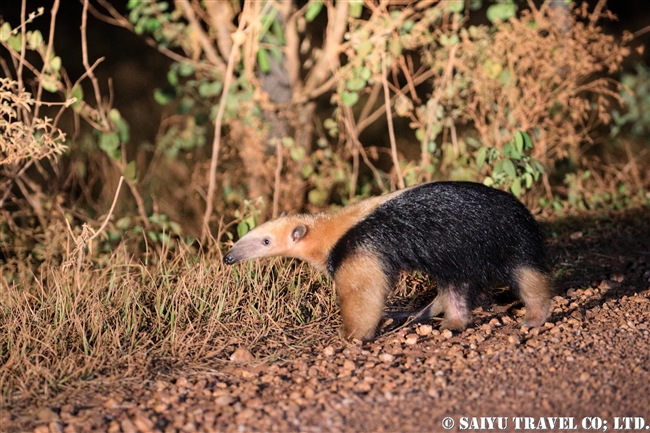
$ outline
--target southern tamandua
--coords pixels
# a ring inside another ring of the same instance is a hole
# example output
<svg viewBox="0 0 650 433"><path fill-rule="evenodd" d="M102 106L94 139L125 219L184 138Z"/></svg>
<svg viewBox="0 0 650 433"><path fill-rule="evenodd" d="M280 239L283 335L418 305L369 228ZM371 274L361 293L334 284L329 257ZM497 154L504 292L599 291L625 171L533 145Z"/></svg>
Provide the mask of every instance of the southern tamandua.
<svg viewBox="0 0 650 433"><path fill-rule="evenodd" d="M243 236L224 257L224 263L231 265L240 261L259 257L280 256L294 257L311 263L321 271L330 275L335 281L343 322L342 336L364 340L373 338L381 319L386 296L395 284L400 271L421 271L437 281L438 294L428 311L429 318L444 313L441 327L456 330L464 330L470 319L470 300L496 283L506 284L521 298L527 309L522 325L532 327L542 325L547 319L553 294L552 280L545 266L542 230L526 207L508 193L472 182L435 182L419 185L362 201L332 213L310 214L286 216L264 223Z"/></svg>

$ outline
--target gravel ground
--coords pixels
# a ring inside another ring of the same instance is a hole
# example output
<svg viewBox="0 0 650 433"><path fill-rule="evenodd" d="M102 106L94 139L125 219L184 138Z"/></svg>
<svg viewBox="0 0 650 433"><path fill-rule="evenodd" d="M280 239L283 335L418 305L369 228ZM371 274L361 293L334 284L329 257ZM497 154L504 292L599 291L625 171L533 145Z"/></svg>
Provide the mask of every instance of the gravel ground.
<svg viewBox="0 0 650 433"><path fill-rule="evenodd" d="M454 431L467 426L477 431L489 429L488 420L477 417L504 417L493 421L512 431L532 426L540 430L614 430L631 430L650 420L650 209L549 223L549 251L557 276L559 295L554 300L553 315L543 327L529 329L517 327L525 310L516 302L485 303L474 311L472 327L461 333L439 332L436 323L411 325L389 333L368 344L338 342L326 347L316 342L310 352L275 361L255 362L254 355L243 348L232 354L233 361L221 363L211 371L160 374L142 382L91 383L77 391L64 393L42 406L26 410L5 410L0 416L0 425L11 431L66 432L99 430L112 432L185 431L403 431L443 431L444 418L451 417Z"/></svg>

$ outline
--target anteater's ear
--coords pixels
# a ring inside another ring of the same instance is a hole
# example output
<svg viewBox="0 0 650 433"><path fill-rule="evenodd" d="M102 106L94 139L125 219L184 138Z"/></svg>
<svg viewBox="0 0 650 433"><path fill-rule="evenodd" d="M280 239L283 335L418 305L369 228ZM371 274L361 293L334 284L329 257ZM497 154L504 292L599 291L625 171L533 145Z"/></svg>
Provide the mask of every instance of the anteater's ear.
<svg viewBox="0 0 650 433"><path fill-rule="evenodd" d="M303 238L303 237L306 233L307 229L305 225L297 225L293 230L291 234L292 239L295 243L296 242Z"/></svg>
<svg viewBox="0 0 650 433"><path fill-rule="evenodd" d="M287 216L287 212L285 211L286 212L282 212L280 216L281 217L285 217Z"/></svg>

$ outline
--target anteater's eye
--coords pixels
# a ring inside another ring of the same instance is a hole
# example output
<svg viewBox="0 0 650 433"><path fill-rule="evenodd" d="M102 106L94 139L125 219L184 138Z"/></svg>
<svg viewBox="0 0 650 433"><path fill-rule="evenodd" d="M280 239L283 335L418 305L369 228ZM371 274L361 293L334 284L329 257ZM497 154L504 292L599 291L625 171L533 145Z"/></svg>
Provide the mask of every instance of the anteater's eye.
<svg viewBox="0 0 650 433"><path fill-rule="evenodd" d="M270 239L268 238L264 238L262 242L263 242L264 245L269 245L270 243Z"/></svg>

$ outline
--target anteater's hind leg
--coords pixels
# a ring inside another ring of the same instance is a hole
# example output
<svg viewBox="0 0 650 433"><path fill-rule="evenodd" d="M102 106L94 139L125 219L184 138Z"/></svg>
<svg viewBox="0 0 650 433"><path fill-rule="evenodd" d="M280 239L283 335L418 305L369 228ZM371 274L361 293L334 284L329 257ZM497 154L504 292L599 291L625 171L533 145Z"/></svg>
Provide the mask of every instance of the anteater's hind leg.
<svg viewBox="0 0 650 433"><path fill-rule="evenodd" d="M444 312L444 318L441 324L441 328L455 330L464 330L469 322L470 314L467 296L467 286L463 284L457 286L449 285L450 286L439 287L439 292L429 308L427 313L430 318L438 315Z"/></svg>
<svg viewBox="0 0 650 433"><path fill-rule="evenodd" d="M521 326L534 327L544 324L548 317L553 295L553 288L551 279L547 274L529 267L520 267L515 270L514 275L516 286L516 291L522 300L527 310Z"/></svg>
<svg viewBox="0 0 650 433"><path fill-rule="evenodd" d="M342 334L345 338L365 340L373 338L382 316L386 295L390 288L391 279L387 277L379 259L370 253L354 252L347 258L336 272L335 279L343 323Z"/></svg>

